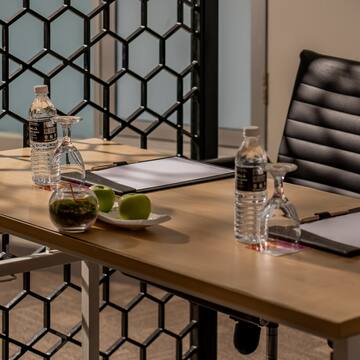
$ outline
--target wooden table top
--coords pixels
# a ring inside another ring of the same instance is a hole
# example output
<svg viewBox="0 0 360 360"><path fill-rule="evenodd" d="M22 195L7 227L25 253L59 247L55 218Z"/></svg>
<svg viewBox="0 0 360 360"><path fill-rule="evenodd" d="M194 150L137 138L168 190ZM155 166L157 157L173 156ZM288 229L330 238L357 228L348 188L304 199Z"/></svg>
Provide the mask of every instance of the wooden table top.
<svg viewBox="0 0 360 360"><path fill-rule="evenodd" d="M246 312L332 339L345 337L360 333L360 258L345 258L310 249L290 256L274 257L257 253L236 242L233 233L233 218L234 180L229 179L163 191L150 194L156 212L171 214L172 220L160 226L156 226L140 231L127 231L99 222L87 233L72 235L60 235L51 223L48 213L48 200L51 192L34 187L31 182L29 148L0 152L0 229L11 233L87 259L119 268L129 273L145 279L233 309ZM286 194L296 206L301 217L311 216L315 212L346 209L360 206L360 200L286 184ZM104 143L100 140L82 141L79 147L88 166L92 166L119 160L134 161L159 157L156 153L121 145Z"/></svg>

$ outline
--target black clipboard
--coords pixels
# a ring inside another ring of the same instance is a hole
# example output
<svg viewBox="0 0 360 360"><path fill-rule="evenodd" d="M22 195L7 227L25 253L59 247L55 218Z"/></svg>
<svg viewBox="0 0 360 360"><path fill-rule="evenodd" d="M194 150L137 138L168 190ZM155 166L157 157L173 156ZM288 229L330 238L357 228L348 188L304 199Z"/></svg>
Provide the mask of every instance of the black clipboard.
<svg viewBox="0 0 360 360"><path fill-rule="evenodd" d="M106 186L111 187L117 195L121 195L135 192L137 190L131 187L114 182L104 178L97 175L93 172L87 169L85 175L84 183L89 186L99 184ZM61 176L62 180L67 181L78 183L82 182L78 173L72 173L70 172L65 175Z"/></svg>
<svg viewBox="0 0 360 360"><path fill-rule="evenodd" d="M216 165L198 161L181 158L184 159L201 164L205 164L210 167L215 167L224 171L218 175L205 177L193 179L186 181L181 181L174 183L169 184L165 184L161 186L155 186L147 188L139 189L132 187L116 182L110 180L98 175L96 171L86 170L86 176L84 180L84 184L90 185L99 184L108 186L112 188L117 195L121 195L129 193L144 193L163 190L179 187L185 186L217 180L229 178L234 177L234 170L233 170ZM80 182L80 178L77 173L67 173L66 175L62 175L62 180L73 182ZM174 157L167 157L165 158L161 158L146 160L137 163L151 162L155 160L168 159ZM127 166L127 164L119 165L120 166Z"/></svg>
<svg viewBox="0 0 360 360"><path fill-rule="evenodd" d="M346 257L352 257L360 255L360 247L355 246L338 242L318 235L303 229L301 229L301 237L299 243L302 245L313 248L323 251ZM349 214L354 213L360 212L360 208L358 207L343 211L335 212L328 212L316 213L313 217L302 220L302 224L321 220ZM294 239L287 237L281 232L281 228L271 228L269 232L270 235L283 240L287 241L294 242ZM359 245L360 243L360 234L359 236Z"/></svg>

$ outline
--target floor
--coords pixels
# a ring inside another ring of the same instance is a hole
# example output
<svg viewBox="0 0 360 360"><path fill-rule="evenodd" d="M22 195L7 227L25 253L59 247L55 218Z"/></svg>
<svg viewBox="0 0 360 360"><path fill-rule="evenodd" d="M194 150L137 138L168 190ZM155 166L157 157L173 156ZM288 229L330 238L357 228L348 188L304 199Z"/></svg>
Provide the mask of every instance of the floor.
<svg viewBox="0 0 360 360"><path fill-rule="evenodd" d="M329 359L329 348L324 340L281 326L279 341L280 360L322 360ZM10 335L21 341L28 341L34 333L42 327L43 315L41 303L32 298L27 298L15 307L10 316ZM76 291L68 289L54 302L51 320L52 327L58 331L66 332L80 320L80 296ZM243 356L236 352L232 344L234 322L225 315L219 314L219 326L218 343L219 349L218 360L226 360L247 359L252 360L265 359L265 350L264 331L262 331L262 339L256 352L248 356ZM135 307L129 318L129 335L136 340L143 341L153 330L157 320L157 313L154 304L149 301L144 301ZM101 315L101 348L106 350L121 334L121 315L113 310L106 310ZM178 333L186 324L189 316L187 302L179 298L173 298L166 307L166 328ZM32 273L32 289L44 296L50 294L61 282L61 269L58 267ZM125 304L137 293L138 287L135 281L117 274L116 280L112 284L111 293L112 301L118 304ZM148 360L171 360L175 358L175 345L171 338L164 335L157 340L149 347ZM1 283L0 304L6 304L21 288L21 275L15 281ZM126 344L115 353L111 359L118 360L137 360L139 355L138 350L130 344ZM81 360L80 349L74 345L65 345L52 359ZM49 334L35 347L40 350L46 351L60 339L55 336ZM160 297L165 293L154 287L150 289L152 295ZM21 359L34 360L41 358L28 353ZM16 352L19 348L11 346L11 352ZM75 283L79 283L79 276L74 276Z"/></svg>
<svg viewBox="0 0 360 360"><path fill-rule="evenodd" d="M285 360L324 360L329 359L330 350L325 340L315 337L281 326L279 333L279 358ZM10 329L11 336L22 341L29 340L34 333L42 327L43 315L42 304L31 298L27 298L18 304L11 314ZM51 321L54 328L64 331L70 328L80 320L80 298L78 292L67 290L55 301ZM248 356L243 356L236 352L232 344L234 322L225 315L219 314L219 327L218 334L219 360L247 359L252 360L265 359L264 330L258 351ZM156 312L151 302L145 302L135 308L130 319L130 335L139 340L144 339L151 331L156 320ZM107 310L101 314L101 345L102 349L106 348L119 336L121 331L119 314L112 311ZM32 276L32 287L42 294L47 296L61 281L61 269L56 268L34 272ZM169 303L167 313L168 321L166 326L175 331L181 330L185 325L189 316L187 303L181 299L175 298ZM112 285L112 297L114 302L121 303L130 299L137 292L137 283L119 275ZM170 360L174 358L174 343L165 336L152 344L148 353L148 360ZM21 288L21 276L10 282L0 282L0 304L6 304ZM74 345L65 345L52 359L76 360L81 358L79 348ZM138 359L138 350L130 345L125 345L110 359L123 360L133 360ZM0 149L7 149L21 146L21 140L16 136L7 136L0 136ZM54 336L45 336L37 346L41 350L45 351L59 339ZM229 147L220 148L220 156L229 156L234 154L236 149ZM168 143L160 141L155 143L156 148L162 150L170 149ZM19 243L17 250L27 252L31 246L27 243ZM40 358L27 352L21 359L31 360ZM137 146L137 140L129 138L126 142ZM153 292L156 296L161 296L162 292L154 287ZM19 349L11 345L11 352L15 352ZM79 282L78 276L75 271L74 281Z"/></svg>

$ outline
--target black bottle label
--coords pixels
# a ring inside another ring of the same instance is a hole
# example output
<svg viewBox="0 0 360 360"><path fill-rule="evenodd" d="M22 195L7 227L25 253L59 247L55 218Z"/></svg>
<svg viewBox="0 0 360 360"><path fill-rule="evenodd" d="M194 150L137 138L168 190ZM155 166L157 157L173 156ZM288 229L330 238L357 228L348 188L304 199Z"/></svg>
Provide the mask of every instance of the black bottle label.
<svg viewBox="0 0 360 360"><path fill-rule="evenodd" d="M34 142L43 143L53 142L53 141L57 140L57 129L56 124L53 120L49 119L45 121L30 121L29 124L30 136L30 140Z"/></svg>
<svg viewBox="0 0 360 360"><path fill-rule="evenodd" d="M262 191L266 190L267 180L267 175L263 167L259 166L253 167L237 167L237 178L236 185L238 191L246 191L255 192Z"/></svg>

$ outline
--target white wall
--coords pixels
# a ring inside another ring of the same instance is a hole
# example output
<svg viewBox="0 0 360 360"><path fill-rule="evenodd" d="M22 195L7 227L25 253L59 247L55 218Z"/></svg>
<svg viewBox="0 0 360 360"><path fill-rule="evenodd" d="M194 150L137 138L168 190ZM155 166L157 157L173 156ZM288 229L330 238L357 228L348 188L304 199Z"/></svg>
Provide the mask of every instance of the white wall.
<svg viewBox="0 0 360 360"><path fill-rule="evenodd" d="M270 156L275 160L281 138L296 73L299 63L299 53L305 48L331 55L360 60L360 45L359 41L360 27L360 0L269 0L269 91L270 95L268 113L268 140Z"/></svg>
<svg viewBox="0 0 360 360"><path fill-rule="evenodd" d="M220 127L239 129L250 124L250 103L251 89L250 85L251 69L250 59L251 51L250 42L251 38L250 34L251 24L251 0L220 0L219 7L219 114Z"/></svg>

